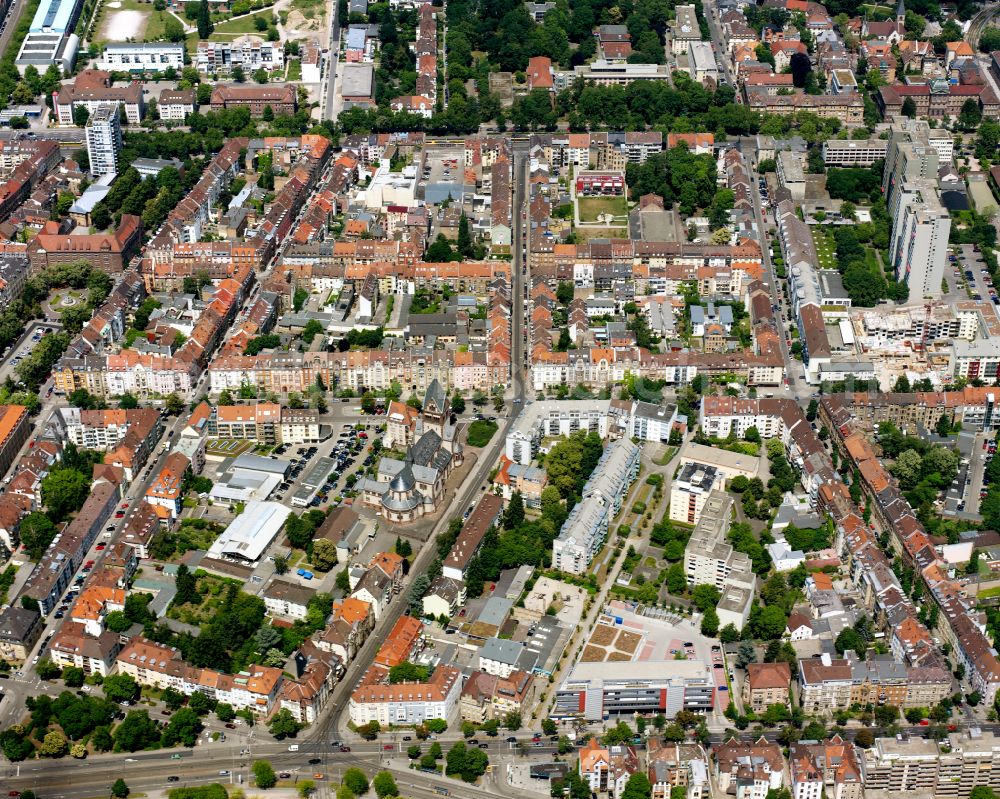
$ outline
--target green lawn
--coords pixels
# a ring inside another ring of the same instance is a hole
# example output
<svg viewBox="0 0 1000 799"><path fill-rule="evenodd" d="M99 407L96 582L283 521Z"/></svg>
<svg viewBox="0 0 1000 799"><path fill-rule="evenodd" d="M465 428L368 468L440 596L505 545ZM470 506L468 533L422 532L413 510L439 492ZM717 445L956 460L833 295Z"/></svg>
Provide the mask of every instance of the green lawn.
<svg viewBox="0 0 1000 799"><path fill-rule="evenodd" d="M291 59L288 64L287 73L285 79L288 82L296 82L301 81L302 78L301 59Z"/></svg>
<svg viewBox="0 0 1000 799"><path fill-rule="evenodd" d="M828 269L836 269L836 265L835 244L832 236L827 230L813 225L811 229L813 235L814 243L821 268Z"/></svg>
<svg viewBox="0 0 1000 799"><path fill-rule="evenodd" d="M269 24L273 16L273 12L270 8L252 15L242 17L234 20L230 20L216 24L210 39L226 39L247 34L252 34L266 38L266 30L262 32L258 30L255 24L256 18L261 17Z"/></svg>
<svg viewBox="0 0 1000 799"><path fill-rule="evenodd" d="M628 212L627 203L624 197L578 197L577 200L581 222L596 222L599 215L609 213L618 219L627 217Z"/></svg>
<svg viewBox="0 0 1000 799"><path fill-rule="evenodd" d="M498 427L496 423L488 420L477 420L470 425L467 440L467 445L475 447L483 447L487 445L497 431Z"/></svg>
<svg viewBox="0 0 1000 799"><path fill-rule="evenodd" d="M977 598L981 599L985 599L994 597L1000 595L1000 587L993 588L987 589L981 591L977 594Z"/></svg>

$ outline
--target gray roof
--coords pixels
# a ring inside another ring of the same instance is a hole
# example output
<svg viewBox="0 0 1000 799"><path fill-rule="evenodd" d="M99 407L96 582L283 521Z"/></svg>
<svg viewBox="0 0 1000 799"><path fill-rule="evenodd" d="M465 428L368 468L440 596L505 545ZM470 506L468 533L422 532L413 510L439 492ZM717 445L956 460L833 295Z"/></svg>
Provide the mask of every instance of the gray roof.
<svg viewBox="0 0 1000 799"><path fill-rule="evenodd" d="M374 65L369 63L349 63L344 66L341 85L342 95L349 97L367 97L372 96L374 83Z"/></svg>
<svg viewBox="0 0 1000 799"><path fill-rule="evenodd" d="M422 407L426 410L430 405L436 411L440 413L447 413L447 407L445 403L445 390L441 385L437 378L434 378L428 386Z"/></svg>
<svg viewBox="0 0 1000 799"><path fill-rule="evenodd" d="M482 623L494 626L499 628L506 619L513 605L513 601L504 597L492 596L486 601L478 617L478 621Z"/></svg>
<svg viewBox="0 0 1000 799"><path fill-rule="evenodd" d="M486 640L479 653L480 660L489 660L510 666L531 673L537 661L537 653L527 648L525 644L507 639L493 637Z"/></svg>

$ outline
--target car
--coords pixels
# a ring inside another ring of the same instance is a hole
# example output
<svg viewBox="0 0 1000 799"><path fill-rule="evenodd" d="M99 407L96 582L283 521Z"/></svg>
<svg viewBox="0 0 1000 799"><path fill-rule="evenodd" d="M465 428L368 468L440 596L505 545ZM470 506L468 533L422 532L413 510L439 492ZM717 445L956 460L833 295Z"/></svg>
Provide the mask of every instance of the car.
<svg viewBox="0 0 1000 799"><path fill-rule="evenodd" d="M383 751L393 751L394 747L394 746L390 744L386 744L382 746Z"/></svg>
<svg viewBox="0 0 1000 799"><path fill-rule="evenodd" d="M716 663L714 665L715 670L716 669L723 669L724 667L722 664Z"/></svg>
<svg viewBox="0 0 1000 799"><path fill-rule="evenodd" d="M172 715L172 711L168 709L166 709L161 711L161 715L168 716Z"/></svg>
<svg viewBox="0 0 1000 799"><path fill-rule="evenodd" d="M223 769L218 772L218 776L229 776L230 773L229 770Z"/></svg>
<svg viewBox="0 0 1000 799"><path fill-rule="evenodd" d="M225 726L228 729L236 729L236 725L232 723L226 723Z"/></svg>
<svg viewBox="0 0 1000 799"><path fill-rule="evenodd" d="M124 510L128 508L129 507L129 503L130 502L126 501L119 507Z"/></svg>
<svg viewBox="0 0 1000 799"><path fill-rule="evenodd" d="M167 777L167 782L174 783L179 781L179 777L175 775L172 775Z"/></svg>
<svg viewBox="0 0 1000 799"><path fill-rule="evenodd" d="M489 744L485 742L478 744L478 748L483 749L489 749Z"/></svg>
<svg viewBox="0 0 1000 799"><path fill-rule="evenodd" d="M325 779L325 777L323 773L321 773L317 772L312 775L312 778L316 780L321 780Z"/></svg>
<svg viewBox="0 0 1000 799"><path fill-rule="evenodd" d="M919 726L928 726L931 724L930 723L929 719L924 718L919 721Z"/></svg>
<svg viewBox="0 0 1000 799"><path fill-rule="evenodd" d="M341 745L339 747L339 751L342 753L350 753L351 751L351 746Z"/></svg>
<svg viewBox="0 0 1000 799"><path fill-rule="evenodd" d="M280 772L278 775L280 779L290 779L292 775L288 772Z"/></svg>
<svg viewBox="0 0 1000 799"><path fill-rule="evenodd" d="M316 765L322 762L320 758L312 758L307 761L311 765Z"/></svg>
<svg viewBox="0 0 1000 799"><path fill-rule="evenodd" d="M412 740L412 736L403 736L403 740L406 741L410 741Z"/></svg>

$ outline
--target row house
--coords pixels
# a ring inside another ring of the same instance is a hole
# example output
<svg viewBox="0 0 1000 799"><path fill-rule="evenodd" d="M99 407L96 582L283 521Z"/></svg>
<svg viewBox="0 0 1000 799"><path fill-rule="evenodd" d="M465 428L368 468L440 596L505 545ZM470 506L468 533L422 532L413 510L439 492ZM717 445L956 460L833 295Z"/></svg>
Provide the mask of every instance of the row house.
<svg viewBox="0 0 1000 799"><path fill-rule="evenodd" d="M236 710L248 709L258 715L268 716L274 707L283 678L282 670L255 664L248 667L248 671L230 675L210 669L192 667L185 663L178 649L158 644L139 636L134 638L120 651L115 659L116 673L132 676L139 684L160 689L170 688L188 696L198 691L216 701L229 704Z"/></svg>

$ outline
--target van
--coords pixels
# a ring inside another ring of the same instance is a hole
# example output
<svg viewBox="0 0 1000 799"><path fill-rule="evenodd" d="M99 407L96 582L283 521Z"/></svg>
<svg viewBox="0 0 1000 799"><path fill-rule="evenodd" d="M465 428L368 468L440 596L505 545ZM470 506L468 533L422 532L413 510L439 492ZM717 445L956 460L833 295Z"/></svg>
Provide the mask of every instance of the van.
<svg viewBox="0 0 1000 799"><path fill-rule="evenodd" d="M298 744L293 744L288 746L288 751L291 752L295 752L299 751L299 747L300 748Z"/></svg>

